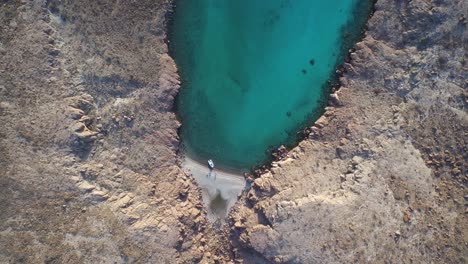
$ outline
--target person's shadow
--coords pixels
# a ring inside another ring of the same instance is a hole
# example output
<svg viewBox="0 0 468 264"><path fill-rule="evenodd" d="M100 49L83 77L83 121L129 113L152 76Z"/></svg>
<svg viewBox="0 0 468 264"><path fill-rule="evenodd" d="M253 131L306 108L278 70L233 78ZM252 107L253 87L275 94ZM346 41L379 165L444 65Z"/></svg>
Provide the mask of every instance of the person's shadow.
<svg viewBox="0 0 468 264"><path fill-rule="evenodd" d="M216 174L213 169L210 169L209 173L205 176L209 179L212 179L214 182L216 179Z"/></svg>

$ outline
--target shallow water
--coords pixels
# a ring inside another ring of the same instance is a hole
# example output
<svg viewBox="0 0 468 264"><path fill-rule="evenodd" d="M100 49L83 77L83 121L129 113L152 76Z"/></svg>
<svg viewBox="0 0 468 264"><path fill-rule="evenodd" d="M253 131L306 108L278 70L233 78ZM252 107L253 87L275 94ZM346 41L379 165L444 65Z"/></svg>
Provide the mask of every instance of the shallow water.
<svg viewBox="0 0 468 264"><path fill-rule="evenodd" d="M317 119L325 105L329 89L327 84L344 53L357 38L370 10L371 1L347 0L324 1L312 0L179 0L175 10L171 39L171 50L178 66L182 81L182 86L177 105L182 122L181 134L186 154L198 160L213 159L217 166L244 171L269 159L268 152L282 144L292 144L297 140L296 132Z"/></svg>

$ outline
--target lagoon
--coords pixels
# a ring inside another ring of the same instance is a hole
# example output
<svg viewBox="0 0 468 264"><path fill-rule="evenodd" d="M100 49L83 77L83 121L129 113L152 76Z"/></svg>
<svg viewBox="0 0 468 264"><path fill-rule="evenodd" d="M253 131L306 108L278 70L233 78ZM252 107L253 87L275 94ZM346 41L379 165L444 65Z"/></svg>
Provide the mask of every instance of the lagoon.
<svg viewBox="0 0 468 264"><path fill-rule="evenodd" d="M248 171L251 167L263 164L269 160L271 151L281 145L294 145L298 138L297 132L314 122L322 113L327 101L330 88L329 81L334 79L335 68L343 62L344 56L358 38L370 12L372 1L346 0L325 1L320 0L178 0L172 23L170 41L171 52L178 66L182 84L177 103L177 110L182 122L181 133L185 154L197 160L213 159L218 167L241 172Z"/></svg>

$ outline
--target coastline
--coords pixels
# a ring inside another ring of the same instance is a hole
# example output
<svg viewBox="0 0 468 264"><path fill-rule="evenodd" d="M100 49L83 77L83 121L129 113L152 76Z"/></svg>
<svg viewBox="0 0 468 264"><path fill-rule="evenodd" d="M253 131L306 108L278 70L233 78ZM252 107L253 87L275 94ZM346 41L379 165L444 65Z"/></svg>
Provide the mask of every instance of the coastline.
<svg viewBox="0 0 468 264"><path fill-rule="evenodd" d="M460 224L466 213L462 203L452 201L464 201L463 171L467 170L463 163L466 146L463 133L468 125L465 117L458 115L467 107L445 100L453 96L463 97L463 82L460 78L464 62L452 54L463 54L460 45L464 31L452 33L453 40L440 37L466 23L466 18L459 12L467 5L459 0L445 7L431 3L445 26L428 22L434 14L420 7L422 1L414 1L406 6L402 6L378 0L363 39L351 49L349 59L344 63L338 91L330 99L330 105L316 123L306 130L305 138L274 166L262 169L251 190L243 196L230 220L232 225L231 236L246 250L239 253L239 259L260 259L277 263L292 262L307 263L313 260L320 262L375 262L384 259L394 262L411 262L417 259L423 262L452 262L464 256L458 252L468 252L462 242L466 232L451 233L454 226L466 229L466 224ZM431 253L412 243L417 238ZM443 244L450 245L448 252L440 248ZM439 78L436 83L432 78L436 73ZM424 18L425 23L413 23ZM452 217L447 219L448 209ZM436 60L441 53L443 59ZM429 31L433 37L426 37ZM426 118L430 112L432 118ZM441 95L434 96L435 91Z"/></svg>
<svg viewBox="0 0 468 264"><path fill-rule="evenodd" d="M0 5L0 25L2 40L0 47L0 76L7 82L0 84L0 120L5 126L1 127L0 169L0 257L7 262L59 262L230 263L377 263L383 259L390 262L459 263L467 260L466 189L466 136L467 126L463 72L462 26L466 26L466 3L458 0L443 3L417 0L406 3L378 1L362 41L356 44L343 68L342 86L322 117L304 135L298 146L263 171L231 211L227 224L219 231L208 221L197 184L181 170L181 158L173 100L178 90L178 79L174 65L167 51L165 17L171 9L168 2L145 2L59 1L51 0L46 3L39 1L8 1ZM82 73L91 73L97 82L82 83ZM85 130L69 130L77 125ZM194 162L196 168L205 164Z"/></svg>

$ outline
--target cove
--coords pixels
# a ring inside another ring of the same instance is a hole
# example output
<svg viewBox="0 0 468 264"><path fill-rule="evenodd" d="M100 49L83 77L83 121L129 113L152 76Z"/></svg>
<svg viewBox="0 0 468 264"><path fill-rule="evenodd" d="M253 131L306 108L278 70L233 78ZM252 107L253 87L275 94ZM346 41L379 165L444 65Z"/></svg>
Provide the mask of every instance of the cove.
<svg viewBox="0 0 468 264"><path fill-rule="evenodd" d="M347 52L357 40L371 10L373 1L364 0L198 0L178 0L176 4L170 35L170 49L178 67L182 85L177 101L177 110L182 122L180 133L185 154L199 161L213 159L218 167L244 172L269 160L271 151L281 145L293 145L297 140L297 132L317 119L325 107L336 67L342 63Z"/></svg>

